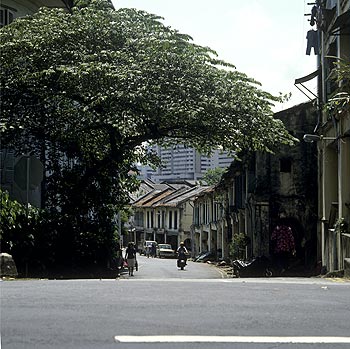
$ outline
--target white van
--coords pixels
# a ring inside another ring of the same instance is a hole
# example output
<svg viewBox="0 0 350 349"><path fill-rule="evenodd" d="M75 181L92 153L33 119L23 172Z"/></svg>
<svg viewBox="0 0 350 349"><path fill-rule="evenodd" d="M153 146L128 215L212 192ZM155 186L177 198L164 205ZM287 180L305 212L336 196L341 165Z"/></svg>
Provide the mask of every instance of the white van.
<svg viewBox="0 0 350 349"><path fill-rule="evenodd" d="M143 243L142 247L139 251L140 255L144 254L145 256L146 254L147 249L149 249L149 250L154 243L157 248L157 244L158 245L156 241L147 240Z"/></svg>

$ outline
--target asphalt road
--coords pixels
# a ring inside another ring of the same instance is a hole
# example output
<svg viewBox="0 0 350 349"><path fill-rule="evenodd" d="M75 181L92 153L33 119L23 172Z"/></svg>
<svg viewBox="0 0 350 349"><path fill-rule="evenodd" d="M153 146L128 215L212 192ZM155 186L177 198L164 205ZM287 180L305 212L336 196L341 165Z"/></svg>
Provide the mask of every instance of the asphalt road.
<svg viewBox="0 0 350 349"><path fill-rule="evenodd" d="M316 279L225 279L214 266L189 262L186 271L177 270L175 260L162 260L139 257L140 268L133 278L126 275L117 280L34 280L1 282L1 327L2 349L100 348L105 349L211 348L293 348L350 349L350 283ZM318 343L326 340L341 343ZM290 344L291 341L312 342Z"/></svg>
<svg viewBox="0 0 350 349"><path fill-rule="evenodd" d="M141 256L137 255L137 258L139 266L139 271L134 274L136 279L184 279L212 279L223 278L224 274L217 268L212 265L205 264L201 263L196 263L188 261L187 265L183 271L177 268L177 259L163 259Z"/></svg>

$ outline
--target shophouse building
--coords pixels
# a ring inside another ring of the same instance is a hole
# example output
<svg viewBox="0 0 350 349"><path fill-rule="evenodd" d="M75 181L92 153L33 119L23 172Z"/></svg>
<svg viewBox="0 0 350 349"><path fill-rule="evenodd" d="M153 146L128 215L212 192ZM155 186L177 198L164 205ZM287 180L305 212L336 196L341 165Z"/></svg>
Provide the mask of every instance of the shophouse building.
<svg viewBox="0 0 350 349"><path fill-rule="evenodd" d="M317 63L317 70L305 77L296 80L296 85L303 86L303 82L317 77L318 85L318 92L316 96L318 111L318 119L314 126L313 132L306 134L304 140L317 145L318 153L318 195L319 199L318 208L318 254L326 271L343 270L345 259L350 257L350 234L349 230L350 216L350 117L349 80L341 77L335 70L339 63L349 68L350 60L350 2L346 0L328 0L310 3L310 23L312 27L311 31L317 40L313 41L308 40L308 46L314 46Z"/></svg>
<svg viewBox="0 0 350 349"><path fill-rule="evenodd" d="M210 191L204 192L194 201L194 220L193 225L194 235L198 252L209 250L216 254L218 258L229 258L229 244L240 236L246 236L248 242L244 249L243 258L250 258L258 256L274 257L271 247L271 237L273 229L279 224L285 224L291 227L294 235L296 251L295 260L304 267L314 267L317 263L317 155L316 146L311 147L302 141L304 133L312 130L317 119L317 110L311 101L288 109L275 114L275 118L282 120L286 127L299 141L292 147L285 145L276 148L274 154L258 152L239 154L241 161L234 161L228 171L224 174L220 183Z"/></svg>

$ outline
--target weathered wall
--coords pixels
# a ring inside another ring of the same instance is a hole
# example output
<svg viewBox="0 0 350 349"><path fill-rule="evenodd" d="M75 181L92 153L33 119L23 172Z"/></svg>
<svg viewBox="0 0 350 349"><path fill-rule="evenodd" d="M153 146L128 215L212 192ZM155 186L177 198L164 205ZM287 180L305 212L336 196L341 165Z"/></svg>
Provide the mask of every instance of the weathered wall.
<svg viewBox="0 0 350 349"><path fill-rule="evenodd" d="M282 120L286 127L299 141L294 147L282 146L275 150L275 154L257 153L255 163L256 183L253 196L255 208L255 245L252 251L256 254L269 251L271 231L280 219L282 214L287 223L292 226L296 241L298 257L304 258L306 253L307 264L312 262L311 254L315 254L317 235L317 154L316 145L303 142L304 133L312 133L317 121L316 111L311 103L306 103L275 114L275 117ZM268 203L262 206L261 202Z"/></svg>

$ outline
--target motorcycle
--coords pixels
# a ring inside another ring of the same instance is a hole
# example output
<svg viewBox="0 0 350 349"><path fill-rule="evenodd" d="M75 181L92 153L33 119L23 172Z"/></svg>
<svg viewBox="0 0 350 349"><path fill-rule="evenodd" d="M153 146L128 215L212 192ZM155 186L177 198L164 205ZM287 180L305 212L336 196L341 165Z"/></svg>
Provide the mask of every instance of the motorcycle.
<svg viewBox="0 0 350 349"><path fill-rule="evenodd" d="M208 261L215 261L216 258L214 253L209 251L205 251L203 252L202 252L194 258L193 262L202 262L204 263Z"/></svg>
<svg viewBox="0 0 350 349"><path fill-rule="evenodd" d="M186 261L187 263L187 258L185 254L184 253L180 253L178 256L177 263L177 267L181 269L182 270L184 270L184 268L187 264Z"/></svg>
<svg viewBox="0 0 350 349"><path fill-rule="evenodd" d="M237 260L232 261L233 272L233 276L240 277L269 277L273 276L274 272L273 271L272 264L268 258L264 256L260 256L253 259L249 261Z"/></svg>

